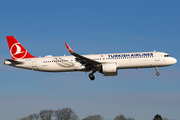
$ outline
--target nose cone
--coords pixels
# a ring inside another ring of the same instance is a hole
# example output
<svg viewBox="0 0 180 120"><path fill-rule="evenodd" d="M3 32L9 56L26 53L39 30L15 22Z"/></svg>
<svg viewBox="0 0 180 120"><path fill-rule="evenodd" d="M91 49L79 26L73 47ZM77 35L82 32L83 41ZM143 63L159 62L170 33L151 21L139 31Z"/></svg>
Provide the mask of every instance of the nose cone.
<svg viewBox="0 0 180 120"><path fill-rule="evenodd" d="M177 62L177 61L174 57L172 60L172 64L178 63Z"/></svg>

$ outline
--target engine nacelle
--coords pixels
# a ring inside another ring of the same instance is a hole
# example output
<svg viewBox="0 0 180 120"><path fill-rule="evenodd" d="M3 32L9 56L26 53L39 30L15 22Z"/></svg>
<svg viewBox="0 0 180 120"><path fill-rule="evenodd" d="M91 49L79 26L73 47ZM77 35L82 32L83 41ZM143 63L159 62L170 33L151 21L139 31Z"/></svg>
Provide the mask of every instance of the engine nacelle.
<svg viewBox="0 0 180 120"><path fill-rule="evenodd" d="M106 64L102 64L101 67L101 71L99 71L103 74L105 75L103 76L116 76L117 74L117 63L104 63Z"/></svg>

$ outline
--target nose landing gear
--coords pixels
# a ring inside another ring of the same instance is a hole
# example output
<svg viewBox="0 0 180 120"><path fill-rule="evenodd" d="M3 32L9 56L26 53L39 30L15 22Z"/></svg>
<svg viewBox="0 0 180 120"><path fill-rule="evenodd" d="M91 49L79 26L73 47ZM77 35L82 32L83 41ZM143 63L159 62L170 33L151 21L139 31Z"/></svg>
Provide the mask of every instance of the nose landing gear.
<svg viewBox="0 0 180 120"><path fill-rule="evenodd" d="M160 74L158 71L158 67L154 68L156 69L156 75L159 76Z"/></svg>

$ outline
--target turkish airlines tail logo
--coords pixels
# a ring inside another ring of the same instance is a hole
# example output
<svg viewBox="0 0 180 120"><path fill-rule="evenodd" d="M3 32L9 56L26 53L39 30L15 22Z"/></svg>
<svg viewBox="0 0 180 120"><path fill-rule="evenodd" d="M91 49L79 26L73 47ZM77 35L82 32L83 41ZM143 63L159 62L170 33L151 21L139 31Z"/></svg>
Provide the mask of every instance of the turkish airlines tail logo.
<svg viewBox="0 0 180 120"><path fill-rule="evenodd" d="M21 54L19 53L24 53L26 51L21 51L21 47L20 46L16 44L15 47L16 45L16 52L12 55Z"/></svg>
<svg viewBox="0 0 180 120"><path fill-rule="evenodd" d="M13 60L19 59L34 58L36 58L30 54L18 41L13 37L15 36L6 36L9 47L10 52Z"/></svg>

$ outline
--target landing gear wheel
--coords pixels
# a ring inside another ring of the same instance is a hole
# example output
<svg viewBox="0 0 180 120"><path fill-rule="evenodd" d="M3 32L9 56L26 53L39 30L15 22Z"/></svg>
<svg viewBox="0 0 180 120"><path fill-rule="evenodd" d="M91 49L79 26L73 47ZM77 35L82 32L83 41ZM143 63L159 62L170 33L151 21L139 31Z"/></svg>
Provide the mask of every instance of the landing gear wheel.
<svg viewBox="0 0 180 120"><path fill-rule="evenodd" d="M161 74L158 72L155 74L158 76Z"/></svg>
<svg viewBox="0 0 180 120"><path fill-rule="evenodd" d="M158 67L155 67L156 71L156 75L159 76L160 74L158 71Z"/></svg>
<svg viewBox="0 0 180 120"><path fill-rule="evenodd" d="M92 81L93 79L94 81L95 77L92 72L91 74L90 72L89 77Z"/></svg>

